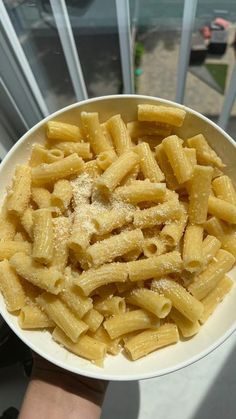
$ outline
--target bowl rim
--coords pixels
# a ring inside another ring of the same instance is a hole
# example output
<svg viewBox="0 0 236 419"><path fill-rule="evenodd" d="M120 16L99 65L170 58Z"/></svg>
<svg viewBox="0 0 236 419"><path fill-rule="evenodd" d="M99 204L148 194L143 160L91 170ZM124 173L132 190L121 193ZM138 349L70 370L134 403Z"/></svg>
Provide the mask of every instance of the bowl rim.
<svg viewBox="0 0 236 419"><path fill-rule="evenodd" d="M193 364L202 359L212 352L226 341L236 330L236 321L223 335L207 348L185 361L177 363L175 366L168 367L158 372L152 371L154 372L132 374L129 376L124 376L121 374L108 374L104 372L104 369L99 369L96 371L80 371L81 367L65 366L63 361L54 360L52 356L37 348L28 338L24 336L22 331L18 326L14 324L3 314L0 305L0 314L13 332L31 349L50 362L68 371L92 378L114 381L131 381L147 379L166 375L184 368ZM185 110L185 111L198 117L213 127L218 131L236 148L236 144L232 137L214 122L210 120L205 116L194 110L182 104L169 100L151 96L134 94L125 94L123 95L111 95L101 96L80 101L69 105L54 112L41 120L27 131L14 145L9 151L2 161L0 168L0 174L4 168L4 167L20 144L27 140L28 136L34 133L39 128L44 125L47 121L81 105L84 105L95 102L100 102L109 100L136 99L141 101L150 100L158 101L164 104L176 107Z"/></svg>

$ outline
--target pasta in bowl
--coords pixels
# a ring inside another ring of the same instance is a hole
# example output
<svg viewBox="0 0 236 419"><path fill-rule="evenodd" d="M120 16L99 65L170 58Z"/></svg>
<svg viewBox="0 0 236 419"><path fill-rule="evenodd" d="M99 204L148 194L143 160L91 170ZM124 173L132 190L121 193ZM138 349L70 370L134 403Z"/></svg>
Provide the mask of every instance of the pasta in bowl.
<svg viewBox="0 0 236 419"><path fill-rule="evenodd" d="M2 206L0 230L0 310L4 318L17 335L34 350L50 361L68 370L91 377L118 380L134 380L166 374L196 361L219 345L235 330L236 320L235 309L234 265L236 254L236 201L233 183L236 179L234 167L235 146L233 140L222 130L206 118L187 108L168 101L142 96L125 95L96 98L72 105L57 112L36 125L18 141L1 165L2 183L1 198Z"/></svg>

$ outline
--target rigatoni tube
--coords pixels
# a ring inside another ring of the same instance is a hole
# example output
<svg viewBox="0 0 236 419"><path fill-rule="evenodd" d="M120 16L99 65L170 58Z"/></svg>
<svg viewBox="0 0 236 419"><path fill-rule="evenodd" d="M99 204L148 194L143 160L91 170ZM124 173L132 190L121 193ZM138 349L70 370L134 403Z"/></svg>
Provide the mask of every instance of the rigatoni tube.
<svg viewBox="0 0 236 419"><path fill-rule="evenodd" d="M43 311L36 305L26 305L22 308L18 318L19 324L22 329L42 329L50 327L52 327L56 324L47 316L47 314Z"/></svg>
<svg viewBox="0 0 236 419"><path fill-rule="evenodd" d="M13 180L13 184L12 187L8 193L7 206L7 210L19 216L23 214L28 205L30 197L31 191L31 168L26 165L18 165L16 168Z"/></svg>
<svg viewBox="0 0 236 419"><path fill-rule="evenodd" d="M115 188L128 173L136 166L140 159L138 155L132 151L127 151L120 156L117 160L112 163L98 179L96 182L97 187L104 192L112 192Z"/></svg>
<svg viewBox="0 0 236 419"><path fill-rule="evenodd" d="M84 358L95 362L100 364L103 360L106 354L106 344L91 337L87 335L83 336L79 338L78 342L74 343L70 340L64 332L58 327L56 327L53 332L52 336L55 341L62 345L71 352L79 356Z"/></svg>
<svg viewBox="0 0 236 419"><path fill-rule="evenodd" d="M195 136L188 139L187 142L188 146L192 148L195 148L197 153L197 158L198 164L205 165L212 165L216 166L220 168L224 167L224 165L213 149L211 148L205 138L202 134L199 134Z"/></svg>
<svg viewBox="0 0 236 419"><path fill-rule="evenodd" d="M87 296L93 291L103 285L115 282L126 282L128 274L127 269L127 263L110 263L112 264L107 264L100 267L96 269L90 269L84 272L74 281L75 285L79 287L86 296Z"/></svg>
<svg viewBox="0 0 236 419"><path fill-rule="evenodd" d="M56 142L54 146L55 146L56 149L61 150L64 154L64 156L68 156L75 153L79 156L85 160L91 159L93 155L90 151L90 144L86 142Z"/></svg>
<svg viewBox="0 0 236 419"><path fill-rule="evenodd" d="M86 134L88 140L94 152L98 155L98 154L107 150L111 150L113 148L112 147L106 136L105 136L99 121L99 117L97 112L81 112L81 120L84 131Z"/></svg>
<svg viewBox="0 0 236 419"><path fill-rule="evenodd" d="M37 302L40 306L46 313L50 319L52 319L55 324L61 328L64 332L73 342L77 342L79 336L83 334L88 330L88 326L81 320L76 317L65 304L57 297L47 293L43 293L37 298Z"/></svg>
<svg viewBox="0 0 236 419"><path fill-rule="evenodd" d="M200 322L203 324L215 310L216 308L226 295L231 289L233 287L234 283L232 279L226 276L224 276L219 282L216 286L202 301L204 308L203 314L202 314L200 318Z"/></svg>
<svg viewBox="0 0 236 419"><path fill-rule="evenodd" d="M173 107L159 105L159 106L148 104L139 104L138 107L138 121L152 121L164 123L179 127L182 126L185 118L186 112L184 109Z"/></svg>
<svg viewBox="0 0 236 419"><path fill-rule="evenodd" d="M179 284L173 280L169 279L154 279L151 286L154 290L162 294L167 298L171 300L173 306L181 313L191 321L194 322L199 319L203 311L203 307L202 303L195 298L183 287Z"/></svg>
<svg viewBox="0 0 236 419"><path fill-rule="evenodd" d="M171 200L159 205L142 210L136 210L134 213L134 218L133 223L136 228L148 228L153 227L156 225L161 224L167 221L180 219L182 212L181 206L174 200Z"/></svg>
<svg viewBox="0 0 236 419"><path fill-rule="evenodd" d="M212 291L218 283L224 276L232 267L235 262L234 256L230 253L224 250L220 249L216 255L213 260L202 273L197 276L196 279L188 288L194 297L200 300L207 296L211 290Z"/></svg>
<svg viewBox="0 0 236 419"><path fill-rule="evenodd" d="M164 148L162 144L160 144L155 148L155 152L158 163L161 169L164 174L166 183L167 183L168 188L169 188L173 190L177 189L179 186L179 184L174 174L174 172L172 167L165 152Z"/></svg>
<svg viewBox="0 0 236 419"><path fill-rule="evenodd" d="M155 183L147 181L139 181L132 184L116 188L115 196L123 201L133 204L137 204L140 202L147 201L156 202L161 201L164 197L166 193L166 185L163 183Z"/></svg>
<svg viewBox="0 0 236 419"><path fill-rule="evenodd" d="M111 318L107 320L103 323L105 329L109 335L111 339L113 339L125 334L138 330L145 329L156 325L158 320L152 315L145 311L140 309L141 310L136 310L116 315Z"/></svg>
<svg viewBox="0 0 236 419"><path fill-rule="evenodd" d="M211 189L211 181L213 172L213 168L209 166L202 166L196 165L193 170L193 175L191 181L189 200L189 211L188 209L189 217L189 222L197 224L201 224L205 222L207 218L208 204L208 199L210 195Z"/></svg>
<svg viewBox="0 0 236 419"><path fill-rule="evenodd" d="M131 146L131 139L128 131L124 122L121 117L122 116L118 114L110 118L107 122L107 127L111 135L114 142L115 148L117 152L118 156L119 156L127 151L128 151Z"/></svg>
<svg viewBox="0 0 236 419"><path fill-rule="evenodd" d="M42 263L47 264L52 261L53 256L54 242L54 237L52 217L50 210L46 209L41 209L34 211L33 218L34 223L33 228L33 250L32 255L34 259L38 262Z"/></svg>
<svg viewBox="0 0 236 419"><path fill-rule="evenodd" d="M190 272L196 272L200 270L204 263L203 256L202 248L203 244L203 227L197 225L193 225L189 224L186 229L184 237L183 248L183 260L184 268Z"/></svg>
<svg viewBox="0 0 236 419"><path fill-rule="evenodd" d="M128 223L131 222L133 217L131 212L124 209L124 210L117 211L116 209L112 209L114 210L109 210L99 213L94 216L92 216L92 220L94 224L97 234L102 235L106 234L110 232L115 229L122 227L123 225Z"/></svg>
<svg viewBox="0 0 236 419"><path fill-rule="evenodd" d="M192 174L192 167L184 152L182 145L182 141L175 134L164 139L162 142L163 147L173 170L175 176L180 184L181 184L189 180Z"/></svg>
<svg viewBox="0 0 236 419"><path fill-rule="evenodd" d="M24 306L25 302L25 293L22 284L18 275L10 265L7 260L0 261L0 290L2 293L5 300L6 306L8 311L13 312L20 309Z"/></svg>
<svg viewBox="0 0 236 419"><path fill-rule="evenodd" d="M198 320L192 322L177 310L173 307L170 313L170 317L175 323L181 332L183 336L183 337L187 338L191 337L199 332L200 328L200 325Z"/></svg>
<svg viewBox="0 0 236 419"><path fill-rule="evenodd" d="M42 164L32 169L32 183L35 185L40 185L45 184L52 183L59 179L67 178L73 175L83 172L84 168L84 163L82 159L75 153L60 160L50 164Z"/></svg>
<svg viewBox="0 0 236 419"><path fill-rule="evenodd" d="M179 252L175 251L158 256L156 256L145 259L129 262L127 264L128 273L130 281L137 281L149 279L154 277L161 276L172 273L180 271L182 268L182 260Z"/></svg>
<svg viewBox="0 0 236 419"><path fill-rule="evenodd" d="M154 351L161 348L178 342L179 336L177 326L173 324L168 323L163 325L158 328L147 330L139 334L128 340L124 347L128 355L132 360L136 360L144 356L145 356Z"/></svg>
<svg viewBox="0 0 236 419"><path fill-rule="evenodd" d="M96 266L104 264L104 263L113 261L116 257L121 256L135 249L141 249L143 241L143 235L141 229L135 229L137 230L126 231L101 241L94 244L88 248L86 253L92 264Z"/></svg>
<svg viewBox="0 0 236 419"><path fill-rule="evenodd" d="M75 125L53 120L52 121L48 121L46 127L46 133L48 140L72 141L76 142L82 140L83 136L81 131L79 127Z"/></svg>
<svg viewBox="0 0 236 419"><path fill-rule="evenodd" d="M22 252L28 255L31 253L31 243L24 241L19 241L8 240L4 241L0 241L0 260L9 259L16 253L21 252Z"/></svg>
<svg viewBox="0 0 236 419"><path fill-rule="evenodd" d="M152 182L160 182L164 180L164 175L158 165L148 143L144 142L141 143L135 147L134 151L139 155L140 159L140 164L141 172L143 173L144 177L148 179Z"/></svg>
<svg viewBox="0 0 236 419"><path fill-rule="evenodd" d="M211 196L209 196L208 203L208 213L225 221L229 223L236 224L236 206L232 204L231 203L215 197Z"/></svg>
<svg viewBox="0 0 236 419"><path fill-rule="evenodd" d="M217 198L224 200L234 205L236 205L236 192L233 185L232 181L228 176L224 175L224 176L217 177L217 178L213 180L212 185L213 190Z"/></svg>
<svg viewBox="0 0 236 419"><path fill-rule="evenodd" d="M145 309L156 315L157 317L161 318L165 318L169 313L171 309L172 305L171 301L168 299L151 290L143 288L134 289L126 298L126 301L129 303Z"/></svg>
<svg viewBox="0 0 236 419"><path fill-rule="evenodd" d="M28 256L23 253L16 253L10 260L10 264L19 275L24 278L28 281L37 286L54 294L58 294L61 290L63 285L63 276L61 272L52 267L49 268L45 267L34 261L32 257Z"/></svg>

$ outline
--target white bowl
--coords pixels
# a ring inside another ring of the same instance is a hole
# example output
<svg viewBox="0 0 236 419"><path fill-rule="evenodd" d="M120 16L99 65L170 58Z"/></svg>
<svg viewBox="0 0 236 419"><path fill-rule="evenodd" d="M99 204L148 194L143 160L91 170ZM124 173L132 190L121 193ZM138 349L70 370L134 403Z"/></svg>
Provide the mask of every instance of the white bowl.
<svg viewBox="0 0 236 419"><path fill-rule="evenodd" d="M135 362L129 361L122 353L117 356L107 356L103 368L99 368L91 363L72 354L67 351L53 341L49 332L45 331L25 331L20 329L16 317L7 312L2 296L0 294L0 312L10 327L24 343L40 355L53 363L69 371L91 377L112 380L133 380L144 379L163 375L187 366L202 358L212 351L228 338L236 330L236 287L233 287L230 293L216 310L214 314L201 329L198 335L186 341L181 341L175 345L161 349ZM178 129L179 137L186 138L202 132L211 145L221 157L227 166L226 171L236 184L236 175L235 162L236 152L234 140L215 124L197 112L178 104L166 100L144 96L132 95L117 95L92 99L71 105L49 116L30 129L13 147L0 166L1 184L0 199L2 203L6 188L10 183L16 164L25 162L29 156L32 144L36 142L43 143L45 135L45 123L51 119L77 124L79 120L80 111L98 111L102 121L119 112L126 121L133 120L136 116L137 103L162 104L186 109L187 113L183 127ZM230 273L231 278L236 278L236 267Z"/></svg>

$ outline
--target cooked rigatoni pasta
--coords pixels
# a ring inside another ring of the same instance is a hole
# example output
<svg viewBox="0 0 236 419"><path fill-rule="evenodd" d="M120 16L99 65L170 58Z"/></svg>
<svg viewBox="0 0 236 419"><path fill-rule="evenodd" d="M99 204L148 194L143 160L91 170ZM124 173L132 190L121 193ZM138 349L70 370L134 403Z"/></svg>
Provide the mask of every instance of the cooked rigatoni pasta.
<svg viewBox="0 0 236 419"><path fill-rule="evenodd" d="M79 278L74 281L75 285L79 287L86 296L90 295L92 291L93 291L103 285L106 285L115 282L125 282L128 276L127 267L125 263L110 263L112 264L107 264L97 268L98 269L91 269L82 273Z"/></svg>
<svg viewBox="0 0 236 419"><path fill-rule="evenodd" d="M118 296L109 296L108 298L95 301L94 306L98 312L99 311L104 317L111 316L117 314L124 313L126 310L126 306L125 299Z"/></svg>
<svg viewBox="0 0 236 419"><path fill-rule="evenodd" d="M9 259L16 253L21 252L23 252L28 255L31 253L31 243L30 243L26 241L22 242L23 241L3 240L5 241L0 241L0 260Z"/></svg>
<svg viewBox="0 0 236 419"><path fill-rule="evenodd" d="M81 336L77 342L73 343L63 331L58 327L56 327L53 332L52 336L55 341L62 345L66 348L71 352L79 356L92 361L99 366L102 366L103 360L105 356L106 352L106 344L87 335Z"/></svg>
<svg viewBox="0 0 236 419"><path fill-rule="evenodd" d="M202 303L204 307L204 310L199 320L202 324L206 322L206 321L226 295L231 289L233 287L233 283L232 279L226 276L224 276L219 282L213 290L204 298L203 297Z"/></svg>
<svg viewBox="0 0 236 419"><path fill-rule="evenodd" d="M190 272L196 272L200 270L204 264L202 246L203 248L203 227L196 225L191 225L189 224L186 229L184 237L183 246L183 264L185 269Z"/></svg>
<svg viewBox="0 0 236 419"><path fill-rule="evenodd" d="M76 317L71 310L67 307L65 303L58 298L58 297L48 293L42 293L36 300L39 305L42 309L55 324L62 329L67 336L74 342L77 342L79 337L85 333L88 329L88 326L81 320Z"/></svg>
<svg viewBox="0 0 236 419"><path fill-rule="evenodd" d="M107 127L112 137L118 156L119 156L125 152L128 151L131 146L131 139L128 131L124 122L121 117L121 115L116 115L112 117L107 121Z"/></svg>
<svg viewBox="0 0 236 419"><path fill-rule="evenodd" d="M68 246L68 241L70 236L71 220L66 217L57 217L53 219L53 240L54 238L53 254L51 262L51 266L55 267L59 270L64 271L67 264L69 251Z"/></svg>
<svg viewBox="0 0 236 419"><path fill-rule="evenodd" d="M178 328L181 332L184 338L188 338L191 337L199 332L200 328L200 324L198 320L197 320L193 322L191 321L177 310L173 307L171 310L170 315L171 320L174 321Z"/></svg>
<svg viewBox="0 0 236 419"><path fill-rule="evenodd" d="M224 165L221 160L217 155L214 150L210 147L205 138L202 134L199 134L193 137L192 137L187 140L187 143L190 148L194 148L196 149L197 157L198 164L207 165L211 165L215 166L219 168L223 168L225 166Z"/></svg>
<svg viewBox="0 0 236 419"><path fill-rule="evenodd" d="M33 237L33 227L34 223L33 216L34 210L30 207L28 207L23 214L20 219L21 223L21 224L26 232L27 232L28 236L32 239Z"/></svg>
<svg viewBox="0 0 236 419"><path fill-rule="evenodd" d="M226 275L234 264L236 255L236 197L234 186L229 176L223 173L224 164L202 134L186 137L196 128L187 127L186 111L182 107L160 106L142 103L138 106L137 119L127 123L127 115L107 111L109 119L104 121L92 105L93 112L89 112L89 105L78 115L72 113L69 119L53 120L46 123L46 144L33 144L28 162L16 167L12 185L7 191L0 216L0 290L5 301L7 310L18 316L19 325L23 330L48 329L55 341L74 354L91 361L98 366L102 366L106 353L116 355L123 349L130 360L136 360L158 349L178 342L192 337L196 334L234 284ZM180 138L182 132L187 140Z"/></svg>
<svg viewBox="0 0 236 419"><path fill-rule="evenodd" d="M144 177L152 182L160 182L164 180L164 175L158 165L148 143L143 142L140 144L134 149L140 157L140 167Z"/></svg>
<svg viewBox="0 0 236 419"><path fill-rule="evenodd" d="M21 216L27 207L29 202L31 191L31 170L29 166L23 165L19 165L16 169L13 181L12 187L8 194L7 207L8 211L17 215Z"/></svg>
<svg viewBox="0 0 236 419"><path fill-rule="evenodd" d="M84 165L83 160L75 153L69 156L50 164L43 164L36 167L32 169L32 183L35 185L49 184L59 179L67 178L73 175L81 173L83 171Z"/></svg>
<svg viewBox="0 0 236 419"><path fill-rule="evenodd" d="M78 212L75 213L70 237L68 241L68 246L78 255L88 247L89 245L92 234L95 232L95 228L91 222L90 206L83 206L83 210L79 211L80 206L78 206Z"/></svg>
<svg viewBox="0 0 236 419"><path fill-rule="evenodd" d="M150 279L157 276L161 276L175 272L179 272L182 268L182 261L180 253L176 251L168 253L158 256L156 256L127 263L128 272L130 281L134 281L134 282L142 280Z"/></svg>
<svg viewBox="0 0 236 419"><path fill-rule="evenodd" d="M145 256L148 257L157 256L162 254L166 252L167 248L167 244L166 244L165 240L163 240L161 236L152 236L154 237L145 238L143 242L142 249Z"/></svg>
<svg viewBox="0 0 236 419"><path fill-rule="evenodd" d="M177 220L172 221L168 221L163 228L160 233L160 237L165 241L168 246L172 247L177 246L180 241L182 236L183 236L184 230L187 223L187 217L188 219L187 213L184 207L182 206L183 211L181 217Z"/></svg>
<svg viewBox="0 0 236 419"><path fill-rule="evenodd" d="M172 167L169 161L164 149L163 144L159 144L155 149L155 154L159 165L161 169L164 174L165 178L168 188L175 190L179 187L179 184L174 174L173 168Z"/></svg>
<svg viewBox="0 0 236 419"><path fill-rule="evenodd" d="M223 221L215 217L211 217L204 223L204 227L207 232L212 235L219 239L221 243L221 247L231 253L236 257L236 232Z"/></svg>
<svg viewBox="0 0 236 419"><path fill-rule="evenodd" d="M88 327L91 332L95 332L101 325L103 321L104 317L100 312L93 308L92 308L84 315L83 320L88 326Z"/></svg>
<svg viewBox="0 0 236 419"><path fill-rule="evenodd" d="M91 146L96 155L108 150L112 150L112 147L106 136L104 134L101 125L100 125L98 113L95 112L91 113L86 112L82 112L81 115L81 120L84 132L86 133L87 139L91 145Z"/></svg>
<svg viewBox="0 0 236 419"><path fill-rule="evenodd" d="M221 220L220 220L216 217L211 217L207 219L207 220L204 224L204 228L207 232L207 233L216 237L217 237L220 241L222 237L228 233L228 228L226 224Z"/></svg>
<svg viewBox="0 0 236 419"><path fill-rule="evenodd" d="M202 251L204 264L207 265L214 257L220 248L221 247L221 243L216 237L209 235L207 235L203 241L202 246Z"/></svg>
<svg viewBox="0 0 236 419"><path fill-rule="evenodd" d="M197 163L196 150L193 148L183 148L184 152L192 167L195 167L193 166L197 165Z"/></svg>
<svg viewBox="0 0 236 419"><path fill-rule="evenodd" d="M196 165L193 170L193 175L191 181L190 191L189 198L189 220L191 223L200 224L204 223L206 221L208 209L208 199L210 195L211 189L211 182L213 170L210 166L202 166Z"/></svg>
<svg viewBox="0 0 236 419"><path fill-rule="evenodd" d="M16 272L12 268L7 260L0 261L0 290L4 297L6 305L8 311L14 312L20 309L24 306L26 296L20 278Z"/></svg>
<svg viewBox="0 0 236 419"><path fill-rule="evenodd" d="M79 156L83 158L85 160L90 160L93 156L90 150L90 143L86 142L56 142L54 146L57 149L63 152L65 157L75 153Z"/></svg>
<svg viewBox="0 0 236 419"><path fill-rule="evenodd" d="M164 139L162 143L165 152L173 170L174 174L176 177L178 182L181 184L189 180L192 174L193 168L185 154L183 149L182 142L175 134Z"/></svg>
<svg viewBox="0 0 236 419"><path fill-rule="evenodd" d="M141 138L147 136L159 136L163 138L164 138L170 135L171 131L171 129L170 125L166 124L153 122L148 122L132 121L127 123L127 127L129 134L131 138Z"/></svg>
<svg viewBox="0 0 236 419"><path fill-rule="evenodd" d="M151 290L143 288L139 288L133 290L127 298L127 302L134 305L142 308L154 314L160 318L165 318L169 313L171 309L172 305L171 301L168 299Z"/></svg>
<svg viewBox="0 0 236 419"><path fill-rule="evenodd" d="M53 294L58 294L61 290L63 286L63 276L61 272L52 267L48 268L41 265L33 260L33 258L24 254L19 252L12 256L10 260L10 264L19 275L38 287L48 291Z"/></svg>
<svg viewBox="0 0 236 419"><path fill-rule="evenodd" d="M113 339L123 335L137 330L146 329L151 327L155 327L159 322L157 318L144 310L140 309L139 310L135 310L116 315L104 321L103 325L112 340Z"/></svg>
<svg viewBox="0 0 236 419"><path fill-rule="evenodd" d="M127 185L127 186L133 183L134 180L136 180L139 174L140 169L140 165L138 164L136 164L121 181L120 184L121 185Z"/></svg>
<svg viewBox="0 0 236 419"><path fill-rule="evenodd" d="M33 187L31 193L32 200L35 202L39 209L40 208L49 208L51 205L51 193L46 188L38 187Z"/></svg>
<svg viewBox="0 0 236 419"><path fill-rule="evenodd" d="M143 239L143 235L141 229L137 229L129 231L120 233L102 241L94 244L87 249L86 253L93 266L98 266L108 262L112 262L116 258L125 254L133 250L142 248Z"/></svg>
<svg viewBox="0 0 236 419"><path fill-rule="evenodd" d="M213 180L212 185L213 190L217 198L221 199L230 203L234 205L236 205L236 192L233 185L232 181L228 176L224 175L224 176L217 177L217 178Z"/></svg>
<svg viewBox="0 0 236 419"><path fill-rule="evenodd" d="M78 126L58 121L53 121L53 120L47 122L46 131L47 139L50 140L71 141L77 142L83 139L83 135L81 130Z"/></svg>
<svg viewBox="0 0 236 419"><path fill-rule="evenodd" d="M75 276L70 272L65 272L65 282L64 289L60 292L60 297L68 306L74 313L74 314L80 318L82 318L88 311L92 309L93 305L93 302L91 298L85 297L79 289L79 288L74 285L74 280L76 280L76 276Z"/></svg>
<svg viewBox="0 0 236 419"><path fill-rule="evenodd" d="M32 148L32 151L29 164L32 168L44 163L51 163L55 162L64 158L64 153L63 151L56 148L50 149L46 148L42 145L38 144L34 144Z"/></svg>
<svg viewBox="0 0 236 419"><path fill-rule="evenodd" d="M32 255L35 261L45 264L49 264L52 260L53 256L54 243L53 230L53 225L51 212L47 209L39 209L34 211L33 218L33 248Z"/></svg>
<svg viewBox="0 0 236 419"><path fill-rule="evenodd" d="M19 324L22 329L43 329L56 326L55 325L55 323L49 318L45 312L41 310L39 306L35 305L36 304L32 305L28 304L21 308L21 310L18 318L19 320Z"/></svg>
<svg viewBox="0 0 236 419"><path fill-rule="evenodd" d="M102 152L98 155L97 159L97 163L99 167L103 170L106 170L117 158L117 156L115 152L114 154L114 150L108 150L103 152Z"/></svg>
<svg viewBox="0 0 236 419"><path fill-rule="evenodd" d="M235 262L234 256L230 253L222 249L220 249L217 253L213 260L202 273L198 275L195 281L188 287L189 291L193 294L193 296L200 300L207 296L212 290L216 287L218 283L224 276L232 267Z"/></svg>
<svg viewBox="0 0 236 419"><path fill-rule="evenodd" d="M125 344L125 350L129 356L132 360L136 360L158 349L178 342L179 338L178 330L175 324L167 323L158 328L154 328L145 331L137 335L130 339Z"/></svg>
<svg viewBox="0 0 236 419"><path fill-rule="evenodd" d="M121 346L120 344L121 338L111 339L107 332L104 328L105 327L101 326L93 333L90 332L90 335L97 341L101 342L106 345L107 352L113 355L117 355L120 351L121 350Z"/></svg>
<svg viewBox="0 0 236 419"><path fill-rule="evenodd" d="M5 200L2 207L0 215L0 240L13 240L15 235L16 230L17 220L14 214L10 214L7 209L7 201Z"/></svg>
<svg viewBox="0 0 236 419"><path fill-rule="evenodd" d="M208 203L208 213L217 217L229 223L236 224L236 206L231 203L221 199L211 196L209 196Z"/></svg>
<svg viewBox="0 0 236 419"><path fill-rule="evenodd" d="M138 155L132 151L128 151L120 155L118 159L109 166L96 182L96 186L103 192L113 191L115 188L128 173L139 163L140 159Z"/></svg>
<svg viewBox="0 0 236 419"><path fill-rule="evenodd" d="M133 223L135 227L140 228L149 228L159 224L163 224L169 220L179 220L182 214L182 210L180 206L174 201L168 201L164 203L147 209L141 210L137 210L134 214L134 219Z"/></svg>
<svg viewBox="0 0 236 419"><path fill-rule="evenodd" d="M72 198L72 188L71 184L68 180L64 179L60 179L55 183L53 193L52 191L51 200L51 205L57 207L63 212L67 209L69 205Z"/></svg>
<svg viewBox="0 0 236 419"><path fill-rule="evenodd" d="M187 112L183 109L160 105L158 106L146 104L140 104L142 105L138 105L138 120L141 121L152 121L164 123L179 127L183 124L186 113Z"/></svg>
<svg viewBox="0 0 236 419"><path fill-rule="evenodd" d="M170 279L165 279L155 279L152 281L151 288L156 291L163 295L167 298L171 300L173 306L181 313L191 321L193 322L198 321L203 311L203 307L202 303L195 298L182 286L176 282Z"/></svg>
<svg viewBox="0 0 236 419"><path fill-rule="evenodd" d="M141 180L126 186L117 187L115 192L117 197L121 199L122 201L127 202L133 204L137 204L141 202L147 201L156 202L162 201L166 193L166 185L163 183L155 183L147 181L141 181Z"/></svg>
<svg viewBox="0 0 236 419"><path fill-rule="evenodd" d="M92 218L96 231L98 235L103 235L109 233L113 230L121 227L126 224L127 224L132 221L132 212L125 209L121 209L119 212L115 209L111 209L113 210L107 210L100 213L99 213L93 217L92 215Z"/></svg>

